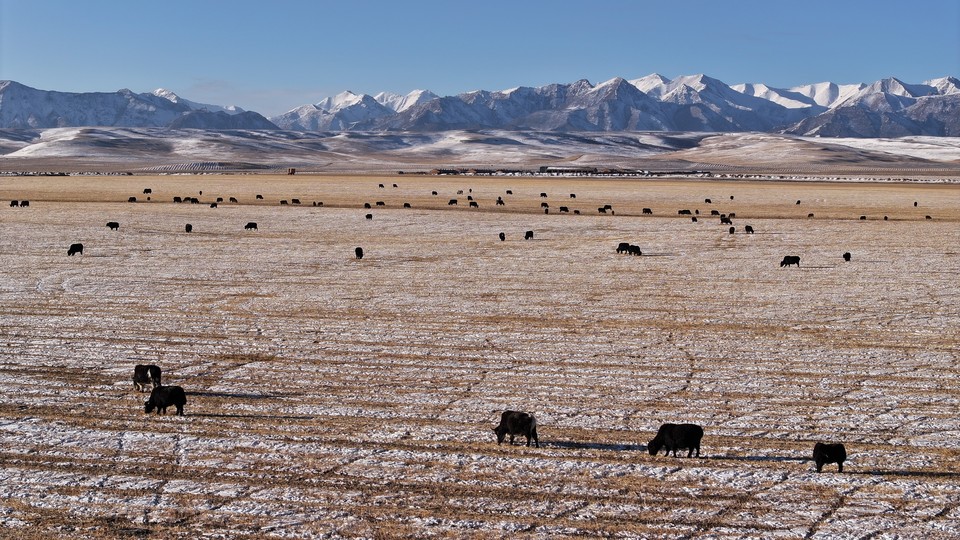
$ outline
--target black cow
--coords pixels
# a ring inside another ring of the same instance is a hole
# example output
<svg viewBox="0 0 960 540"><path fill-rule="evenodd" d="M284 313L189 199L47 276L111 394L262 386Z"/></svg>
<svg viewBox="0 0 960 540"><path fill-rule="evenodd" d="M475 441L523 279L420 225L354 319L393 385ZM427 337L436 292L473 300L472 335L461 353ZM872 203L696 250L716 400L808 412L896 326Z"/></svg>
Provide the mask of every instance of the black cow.
<svg viewBox="0 0 960 540"><path fill-rule="evenodd" d="M691 217L692 222L698 222L698 218L696 216L692 216L694 217Z"/></svg>
<svg viewBox="0 0 960 540"><path fill-rule="evenodd" d="M576 198L576 194L575 193L571 193L570 196L570 198Z"/></svg>
<svg viewBox="0 0 960 540"><path fill-rule="evenodd" d="M371 203L364 203L364 209L370 209L372 208L370 204Z"/></svg>
<svg viewBox="0 0 960 540"><path fill-rule="evenodd" d="M150 188L146 188L143 190L143 194L152 194L152 189Z"/></svg>
<svg viewBox="0 0 960 540"><path fill-rule="evenodd" d="M732 219L736 217L736 213L732 212L728 214L728 216L731 220Z"/></svg>
<svg viewBox="0 0 960 540"><path fill-rule="evenodd" d="M729 225L732 224L732 220L728 217L724 216L721 216L720 221L721 224L725 224Z"/></svg>
<svg viewBox="0 0 960 540"><path fill-rule="evenodd" d="M378 188L383 189L385 188L384 184L380 183L382 184L378 184Z"/></svg>
<svg viewBox="0 0 960 540"><path fill-rule="evenodd" d="M536 447L539 448L539 444L537 430L537 423L535 417L531 414L524 412L507 410L502 413L499 425L493 429L497 436L498 445L501 444L506 436L510 436L509 444L513 445L516 435L525 436L527 440L526 444L529 448L531 439L534 441Z"/></svg>
<svg viewBox="0 0 960 540"><path fill-rule="evenodd" d="M107 222L106 226L111 230L118 230L120 226L118 222Z"/></svg>
<svg viewBox="0 0 960 540"><path fill-rule="evenodd" d="M729 229L729 234L735 234L735 227L732 227L732 225Z"/></svg>
<svg viewBox="0 0 960 540"><path fill-rule="evenodd" d="M503 197L498 196L496 203L496 205L505 205L505 203L502 198Z"/></svg>
<svg viewBox="0 0 960 540"><path fill-rule="evenodd" d="M562 213L567 213L569 212L569 208L565 206L561 206L558 210Z"/></svg>
<svg viewBox="0 0 960 540"><path fill-rule="evenodd" d="M438 192L437 191L433 191L430 193L434 196L438 195Z"/></svg>
<svg viewBox="0 0 960 540"><path fill-rule="evenodd" d="M247 230L258 230L258 227L256 222L249 222L245 225L244 229Z"/></svg>
<svg viewBox="0 0 960 540"><path fill-rule="evenodd" d="M864 215L862 215L858 218L861 220L865 220L868 218Z"/></svg>
<svg viewBox="0 0 960 540"><path fill-rule="evenodd" d="M280 200L279 204L282 205L287 205L289 204L287 200Z"/></svg>
<svg viewBox="0 0 960 540"><path fill-rule="evenodd" d="M371 220L373 219L373 215L371 214L366 214L365 217L366 220Z"/></svg>
<svg viewBox="0 0 960 540"><path fill-rule="evenodd" d="M678 210L678 215L692 215L692 212L688 209Z"/></svg>
<svg viewBox="0 0 960 540"><path fill-rule="evenodd" d="M186 224L185 227L185 232L190 233L192 232L193 228L192 224Z"/></svg>
<svg viewBox="0 0 960 540"><path fill-rule="evenodd" d="M10 203L9 207L18 207L19 203L20 202L16 200L12 200Z"/></svg>
<svg viewBox="0 0 960 540"><path fill-rule="evenodd" d="M221 197L217 197L216 200L217 203L221 203L225 200Z"/></svg>
<svg viewBox="0 0 960 540"><path fill-rule="evenodd" d="M847 455L844 445L839 443L833 444L828 444L819 442L815 444L812 457L816 465L817 472L820 473L824 464L833 463L838 464L838 472L843 473L843 463L846 459Z"/></svg>
<svg viewBox="0 0 960 540"><path fill-rule="evenodd" d="M785 256L781 262L780 267L795 265L800 266L800 256Z"/></svg>
<svg viewBox="0 0 960 540"><path fill-rule="evenodd" d="M513 193L513 191L508 189L505 193L509 195L512 195Z"/></svg>
<svg viewBox="0 0 960 540"><path fill-rule="evenodd" d="M598 207L598 213L606 213L606 209L602 207Z"/></svg>
<svg viewBox="0 0 960 540"><path fill-rule="evenodd" d="M534 231L526 231L524 237L525 240L532 239L534 238Z"/></svg>
<svg viewBox="0 0 960 540"><path fill-rule="evenodd" d="M403 202L403 208L412 208L411 204L409 202L405 202L404 204Z"/></svg>
<svg viewBox="0 0 960 540"><path fill-rule="evenodd" d="M74 243L69 246L67 254L68 256L72 256L78 253L82 255L83 253L83 243Z"/></svg>
<svg viewBox="0 0 960 540"><path fill-rule="evenodd" d="M476 201L470 201L469 204L470 207L474 208L478 208L478 202Z"/></svg>
<svg viewBox="0 0 960 540"><path fill-rule="evenodd" d="M620 242L617 247L616 251L618 254L623 253L629 253L629 252L631 245L627 242Z"/></svg>
<svg viewBox="0 0 960 540"><path fill-rule="evenodd" d="M210 203L210 208L216 208L218 207L218 203L214 202L215 203Z"/></svg>
<svg viewBox="0 0 960 540"><path fill-rule="evenodd" d="M473 195L468 195L467 198L468 201L472 201L474 200L472 196Z"/></svg>
<svg viewBox="0 0 960 540"><path fill-rule="evenodd" d="M677 450L685 448L689 449L687 457L691 457L695 451L698 458L700 455L700 443L703 436L703 430L701 426L693 424L680 424L664 423L660 427L656 435L648 444L648 453L653 456L657 455L661 448L666 448L667 456L672 451L675 458L677 455Z"/></svg>
<svg viewBox="0 0 960 540"><path fill-rule="evenodd" d="M234 197L229 197L229 202L234 203L238 203L238 200Z"/></svg>
<svg viewBox="0 0 960 540"><path fill-rule="evenodd" d="M128 198L128 202L133 203L137 202L137 198L134 196L132 196Z"/></svg>
<svg viewBox="0 0 960 540"><path fill-rule="evenodd" d="M183 201L182 197L178 196L174 196L173 198L173 202L176 203L182 203Z"/></svg>
<svg viewBox="0 0 960 540"><path fill-rule="evenodd" d="M650 208L643 208L642 210L642 214L651 215L653 214L652 209Z"/></svg>
<svg viewBox="0 0 960 540"><path fill-rule="evenodd" d="M193 197L190 199L191 204L200 204L199 198Z"/></svg>
<svg viewBox="0 0 960 540"><path fill-rule="evenodd" d="M720 214L721 213L717 210L711 210L710 215L713 216L719 216Z"/></svg>
<svg viewBox="0 0 960 540"><path fill-rule="evenodd" d="M705 200L704 198L704 202L708 204L712 204L712 202L710 198L706 198Z"/></svg>
<svg viewBox="0 0 960 540"><path fill-rule="evenodd" d="M161 386L161 369L155 365L139 365L138 363L135 367L132 379L135 389L141 392L146 391L149 385L151 389Z"/></svg>
<svg viewBox="0 0 960 540"><path fill-rule="evenodd" d="M31 203L27 200L23 200L21 201L20 202L20 207L28 207L30 204ZM930 219L929 217L928 215L928 219Z"/></svg>
<svg viewBox="0 0 960 540"><path fill-rule="evenodd" d="M461 189L462 190L458 190L457 193L458 195L463 194L463 190Z"/></svg>
<svg viewBox="0 0 960 540"><path fill-rule="evenodd" d="M385 202L383 201L378 201L374 204L376 204L376 206L381 207L385 206Z"/></svg>
<svg viewBox="0 0 960 540"><path fill-rule="evenodd" d="M744 227L745 233L750 234L754 234L754 230L751 225L747 225Z"/></svg>
<svg viewBox="0 0 960 540"><path fill-rule="evenodd" d="M254 199L261 200L264 198L262 194L256 194Z"/></svg>
<svg viewBox="0 0 960 540"><path fill-rule="evenodd" d="M500 232L498 236L501 241L505 241L505 234L504 232Z"/></svg>
<svg viewBox="0 0 960 540"><path fill-rule="evenodd" d="M580 210L576 209L575 209L573 213L576 215L580 215Z"/></svg>
<svg viewBox="0 0 960 540"><path fill-rule="evenodd" d="M541 208L549 208L549 204L545 202L541 203Z"/></svg>
<svg viewBox="0 0 960 540"><path fill-rule="evenodd" d="M814 213L809 213L807 217L810 218L815 218Z"/></svg>
<svg viewBox="0 0 960 540"><path fill-rule="evenodd" d="M612 210L612 205L608 204L606 204L605 206L604 204L604 209L607 210Z"/></svg>
<svg viewBox="0 0 960 540"><path fill-rule="evenodd" d="M541 192L540 195L541 198L546 198L548 196L547 193L543 192Z"/></svg>
<svg viewBox="0 0 960 540"><path fill-rule="evenodd" d="M639 246L633 245L629 245L628 250L629 254L637 256L641 256L642 252Z"/></svg>
<svg viewBox="0 0 960 540"><path fill-rule="evenodd" d="M448 201L448 205L456 205L458 204L457 199L451 199Z"/></svg>
<svg viewBox="0 0 960 540"><path fill-rule="evenodd" d="M398 188L398 184L395 183L393 184L392 185L393 188Z"/></svg>
<svg viewBox="0 0 960 540"><path fill-rule="evenodd" d="M364 254L363 251L362 247L356 247L355 249L355 253L356 259L362 259Z"/></svg>
<svg viewBox="0 0 960 540"><path fill-rule="evenodd" d="M176 407L178 416L183 416L183 408L187 401L185 391L179 386L158 386L152 389L150 399L145 402L144 407L145 413L149 413L156 409L158 414L166 414L166 408L172 405Z"/></svg>
<svg viewBox="0 0 960 540"><path fill-rule="evenodd" d="M846 252L842 255L843 259L847 262L850 262L851 258L851 254L850 252Z"/></svg>

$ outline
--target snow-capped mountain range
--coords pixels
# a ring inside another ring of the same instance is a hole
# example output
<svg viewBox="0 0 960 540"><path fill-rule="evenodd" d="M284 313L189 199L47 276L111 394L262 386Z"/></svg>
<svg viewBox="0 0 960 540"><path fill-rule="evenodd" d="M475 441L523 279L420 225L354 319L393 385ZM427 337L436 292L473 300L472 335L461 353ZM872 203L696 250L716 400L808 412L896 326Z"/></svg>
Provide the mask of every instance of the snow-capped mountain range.
<svg viewBox="0 0 960 540"><path fill-rule="evenodd" d="M581 132L628 131L765 132L837 137L960 136L960 82L952 76L911 84L892 77L869 84L840 84L826 82L783 89L760 83L731 85L702 74L670 79L656 73L636 79L615 78L595 85L584 79L570 83L492 91L481 90L452 96L440 96L422 89L403 95L383 93L373 96L346 91L268 119L240 108L195 103L164 89L138 94L125 89L112 93L71 93L37 90L12 81L0 81L0 128L34 128L88 126L200 128L205 129L276 129L306 131L404 131L419 132L482 129Z"/></svg>

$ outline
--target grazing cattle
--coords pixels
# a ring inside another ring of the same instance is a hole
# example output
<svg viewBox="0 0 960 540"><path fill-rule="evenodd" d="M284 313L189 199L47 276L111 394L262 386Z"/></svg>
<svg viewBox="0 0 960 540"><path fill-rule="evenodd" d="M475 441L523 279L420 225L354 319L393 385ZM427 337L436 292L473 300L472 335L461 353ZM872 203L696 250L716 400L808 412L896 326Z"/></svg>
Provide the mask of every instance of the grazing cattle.
<svg viewBox="0 0 960 540"><path fill-rule="evenodd" d="M496 205L505 205L505 203L502 198L498 196L496 203Z"/></svg>
<svg viewBox="0 0 960 540"><path fill-rule="evenodd" d="M868 218L864 215L862 215L858 218L861 220L865 220Z"/></svg>
<svg viewBox="0 0 960 540"><path fill-rule="evenodd" d="M701 426L693 424L680 424L664 423L660 427L656 435L648 444L648 451L651 456L657 455L661 448L665 448L668 456L672 451L675 458L677 454L677 450L685 448L689 449L687 457L691 457L696 451L696 457L700 457L700 444L704 433Z"/></svg>
<svg viewBox="0 0 960 540"><path fill-rule="evenodd" d="M548 196L547 193L543 192L541 192L540 195L541 198L546 198Z"/></svg>
<svg viewBox="0 0 960 540"><path fill-rule="evenodd" d="M628 248L628 253L635 256L641 256L642 252L639 246L633 245L629 245Z"/></svg>
<svg viewBox="0 0 960 540"><path fill-rule="evenodd" d="M732 227L732 225L729 229L729 234L735 234L735 227Z"/></svg>
<svg viewBox="0 0 960 540"><path fill-rule="evenodd" d="M728 213L728 217L732 219L736 217L736 214L732 212L729 215Z"/></svg>
<svg viewBox="0 0 960 540"><path fill-rule="evenodd" d="M12 200L10 203L9 207L18 207L19 203L20 202L16 200Z"/></svg>
<svg viewBox="0 0 960 540"><path fill-rule="evenodd" d="M549 208L544 208L543 211L544 209L544 214L549 214Z"/></svg>
<svg viewBox="0 0 960 540"><path fill-rule="evenodd" d="M220 203L221 203L225 200L221 197L217 197L215 202Z"/></svg>
<svg viewBox="0 0 960 540"><path fill-rule="evenodd" d="M844 445L840 443L830 444L819 442L814 445L812 458L815 463L817 472L820 473L824 464L833 463L838 464L838 472L843 473L843 463L846 459L847 455Z"/></svg>
<svg viewBox="0 0 960 540"><path fill-rule="evenodd" d="M362 247L356 247L355 250L355 255L356 259L362 259L364 254Z"/></svg>
<svg viewBox="0 0 960 540"><path fill-rule="evenodd" d="M616 252L619 254L624 253L628 253L631 246L628 242L621 242L616 249Z"/></svg>
<svg viewBox="0 0 960 540"><path fill-rule="evenodd" d="M385 206L385 202L383 201L377 201L375 204L376 206L381 207Z"/></svg>
<svg viewBox="0 0 960 540"><path fill-rule="evenodd" d="M457 193L458 195L463 194L463 190L461 189L462 190L458 190Z"/></svg>
<svg viewBox="0 0 960 540"><path fill-rule="evenodd" d="M799 201L798 199L796 202L796 205L800 205L801 203L800 199Z"/></svg>
<svg viewBox="0 0 960 540"><path fill-rule="evenodd" d="M468 201L472 201L474 200L472 196L473 195L468 195L467 199Z"/></svg>
<svg viewBox="0 0 960 540"><path fill-rule="evenodd" d="M732 222L730 218L725 216L721 216L720 221L721 224L725 224L730 225L732 224Z"/></svg>
<svg viewBox="0 0 960 540"><path fill-rule="evenodd" d="M200 204L200 203L199 199L195 197L190 199L191 204Z"/></svg>
<svg viewBox="0 0 960 540"><path fill-rule="evenodd" d="M238 203L238 200L234 197L229 197L229 202L232 203Z"/></svg>
<svg viewBox="0 0 960 540"><path fill-rule="evenodd" d="M653 213L651 208L643 208L642 210L642 214L648 215L652 215Z"/></svg>
<svg viewBox="0 0 960 540"><path fill-rule="evenodd" d="M403 208L411 208L411 204L407 202L403 203Z"/></svg>
<svg viewBox="0 0 960 540"><path fill-rule="evenodd" d="M931 220L933 219L932 216L928 215L926 215L925 218L927 220ZM23 206L23 204L20 205Z"/></svg>
<svg viewBox="0 0 960 540"><path fill-rule="evenodd" d="M371 214L366 214L365 217L366 220L371 220L373 219L373 215Z"/></svg>
<svg viewBox="0 0 960 540"><path fill-rule="evenodd" d="M21 208L24 207L29 207L30 203L28 200L21 200L19 205ZM929 220L929 215L928 218Z"/></svg>
<svg viewBox="0 0 960 540"><path fill-rule="evenodd" d="M744 228L745 233L750 234L754 234L754 230L751 225L746 225Z"/></svg>
<svg viewBox="0 0 960 540"><path fill-rule="evenodd" d="M549 208L549 204L545 202L541 203L541 208Z"/></svg>
<svg viewBox="0 0 960 540"><path fill-rule="evenodd" d="M526 231L524 237L525 240L533 239L534 237L534 231Z"/></svg>
<svg viewBox="0 0 960 540"><path fill-rule="evenodd" d="M512 195L513 193L513 191L508 189L505 193L509 195Z"/></svg>
<svg viewBox="0 0 960 540"><path fill-rule="evenodd" d="M564 213L568 213L569 211L568 207L564 206L562 206L559 208L559 212Z"/></svg>
<svg viewBox="0 0 960 540"><path fill-rule="evenodd" d="M492 430L496 433L498 445L501 444L506 436L510 436L509 444L514 445L515 435L520 435L526 437L526 446L530 447L530 442L532 439L538 449L539 445L537 430L537 423L535 417L531 414L524 412L507 410L502 413L500 424Z"/></svg>
<svg viewBox="0 0 960 540"><path fill-rule="evenodd" d="M691 217L692 222L694 222L694 223L698 222L698 218L696 216L692 216L694 217Z"/></svg>
<svg viewBox="0 0 960 540"><path fill-rule="evenodd" d="M887 221L889 219L888 216L884 216L883 219L885 221Z"/></svg>
<svg viewBox="0 0 960 540"><path fill-rule="evenodd" d="M395 183L393 184L392 185L393 188L398 188L398 184Z"/></svg>
<svg viewBox="0 0 960 540"><path fill-rule="evenodd" d="M598 213L606 213L606 209L602 207L598 207Z"/></svg>
<svg viewBox="0 0 960 540"><path fill-rule="evenodd" d="M478 202L476 201L470 201L469 203L469 207L476 208L478 208Z"/></svg>
<svg viewBox="0 0 960 540"><path fill-rule="evenodd" d="M256 200L262 200L264 198L262 194L256 194L255 197Z"/></svg>
<svg viewBox="0 0 960 540"><path fill-rule="evenodd" d="M173 202L176 203L182 203L183 199L179 196L174 196L173 198Z"/></svg>
<svg viewBox="0 0 960 540"><path fill-rule="evenodd" d="M573 213L576 215L580 215L580 210L576 210L576 208Z"/></svg>
<svg viewBox="0 0 960 540"><path fill-rule="evenodd" d="M152 189L150 188L146 188L143 190L143 194L152 194Z"/></svg>
<svg viewBox="0 0 960 540"><path fill-rule="evenodd" d="M288 168L287 174L290 175L295 175L296 173L296 168Z"/></svg>
<svg viewBox="0 0 960 540"><path fill-rule="evenodd" d="M83 254L83 250L84 248L82 243L74 243L69 246L67 254L68 256L72 256L75 254Z"/></svg>
<svg viewBox="0 0 960 540"><path fill-rule="evenodd" d="M286 200L280 200L279 204L282 205L288 205L288 201Z"/></svg>
<svg viewBox="0 0 960 540"><path fill-rule="evenodd" d="M697 215L700 215L700 213L699 209L697 209L693 212Z"/></svg>
<svg viewBox="0 0 960 540"><path fill-rule="evenodd" d="M500 241L505 241L505 239L506 237L504 232L500 232L498 236L499 236Z"/></svg>
<svg viewBox="0 0 960 540"><path fill-rule="evenodd" d="M612 205L608 204L606 204L605 206L604 204L604 209L607 210L612 210Z"/></svg>
<svg viewBox="0 0 960 540"><path fill-rule="evenodd" d="M678 211L678 215L692 215L692 213L690 210L686 209L682 210L680 210Z"/></svg>
<svg viewBox="0 0 960 540"><path fill-rule="evenodd" d="M321 201L314 201L313 205L318 207L322 207L323 206L323 202Z"/></svg>
<svg viewBox="0 0 960 540"><path fill-rule="evenodd" d="M378 188L383 189L385 188L384 184L380 183L382 184L378 184Z"/></svg>
<svg viewBox="0 0 960 540"><path fill-rule="evenodd" d="M852 257L850 252L845 252L842 256L842 257L846 262L850 262Z"/></svg>
<svg viewBox="0 0 960 540"><path fill-rule="evenodd" d="M106 225L110 230L118 230L120 226L118 222L107 222Z"/></svg>
<svg viewBox="0 0 960 540"><path fill-rule="evenodd" d="M145 402L144 407L145 413L149 413L156 409L158 414L166 414L166 408L172 405L176 407L178 417L183 415L183 407L187 403L185 391L179 386L158 386L152 389L150 399Z"/></svg>
<svg viewBox="0 0 960 540"><path fill-rule="evenodd" d="M918 202L916 200L913 204L914 207L917 207L918 206Z"/></svg>
<svg viewBox="0 0 960 540"><path fill-rule="evenodd" d="M708 204L711 204L712 202L710 198L706 198L705 200L704 198L704 202Z"/></svg>
<svg viewBox="0 0 960 540"><path fill-rule="evenodd" d="M810 218L814 218L814 213L809 213L807 217Z"/></svg>
<svg viewBox="0 0 960 540"><path fill-rule="evenodd" d="M734 197L732 194L730 197L730 200L733 200L734 198Z"/></svg>
<svg viewBox="0 0 960 540"><path fill-rule="evenodd" d="M576 194L574 193L572 193L568 196L571 198L576 198Z"/></svg>
<svg viewBox="0 0 960 540"><path fill-rule="evenodd" d="M721 213L717 210L711 210L710 215L713 216L719 216L720 214Z"/></svg>
<svg viewBox="0 0 960 540"><path fill-rule="evenodd" d="M448 201L448 205L457 205L457 199L451 199Z"/></svg>
<svg viewBox="0 0 960 540"><path fill-rule="evenodd" d="M215 203L210 203L210 208L216 208L218 207L218 203L214 202Z"/></svg>
<svg viewBox="0 0 960 540"><path fill-rule="evenodd" d="M155 365L141 365L137 364L135 367L132 379L135 389L141 392L146 391L148 387L152 389L161 386L161 369Z"/></svg>
<svg viewBox="0 0 960 540"><path fill-rule="evenodd" d="M186 233L190 233L192 232L193 228L192 224L186 224L185 227L185 231Z"/></svg>
<svg viewBox="0 0 960 540"><path fill-rule="evenodd" d="M133 203L137 202L137 198L134 196L132 196L128 198L128 202Z"/></svg>
<svg viewBox="0 0 960 540"><path fill-rule="evenodd" d="M437 191L432 191L431 193L433 196L437 196L438 194L438 192Z"/></svg>
<svg viewBox="0 0 960 540"><path fill-rule="evenodd" d="M301 204L301 201L297 198L292 198L291 200L292 204L297 204L297 205Z"/></svg>
<svg viewBox="0 0 960 540"><path fill-rule="evenodd" d="M800 266L800 256L784 256L780 264L780 267L788 266L793 265Z"/></svg>
<svg viewBox="0 0 960 540"><path fill-rule="evenodd" d="M364 203L364 209L368 209L372 208L370 204L371 203Z"/></svg>
<svg viewBox="0 0 960 540"><path fill-rule="evenodd" d="M245 225L244 229L247 230L258 230L258 226L256 222L249 222Z"/></svg>

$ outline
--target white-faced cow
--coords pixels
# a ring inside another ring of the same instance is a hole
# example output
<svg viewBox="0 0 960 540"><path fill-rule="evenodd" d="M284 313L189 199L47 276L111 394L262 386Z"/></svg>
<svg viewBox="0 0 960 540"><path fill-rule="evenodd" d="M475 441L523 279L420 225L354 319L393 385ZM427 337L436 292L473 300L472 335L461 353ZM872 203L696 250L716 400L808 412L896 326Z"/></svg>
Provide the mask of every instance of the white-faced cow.
<svg viewBox="0 0 960 540"><path fill-rule="evenodd" d="M793 265L800 266L800 256L788 256L784 256L784 257L780 264L780 267L788 266Z"/></svg>
<svg viewBox="0 0 960 540"><path fill-rule="evenodd" d="M820 473L824 464L834 463L838 464L838 472L843 473L843 463L846 459L847 455L844 445L839 443L833 444L819 442L815 444L812 457L815 463L817 472Z"/></svg>
<svg viewBox="0 0 960 540"><path fill-rule="evenodd" d="M135 367L132 379L135 389L141 392L145 391L149 388L151 389L161 386L161 376L162 372L160 367L152 364L148 365L139 365L138 363Z"/></svg>
<svg viewBox="0 0 960 540"><path fill-rule="evenodd" d="M696 457L700 457L700 445L703 434L703 430L701 426L694 424L680 424L664 423L660 427L655 437L648 444L648 451L651 456L657 455L661 448L665 448L668 456L672 451L675 458L677 454L677 450L685 448L689 449L687 457L691 457L696 451Z"/></svg>
<svg viewBox="0 0 960 540"><path fill-rule="evenodd" d="M84 248L82 243L74 243L69 246L67 254L68 256L72 256L75 254L83 254L83 250Z"/></svg>
<svg viewBox="0 0 960 540"><path fill-rule="evenodd" d="M183 416L183 409L187 401L185 391L179 386L158 386L152 389L150 399L144 403L144 409L145 413L149 413L156 409L158 414L166 414L167 407L175 405L178 416Z"/></svg>
<svg viewBox="0 0 960 540"><path fill-rule="evenodd" d="M525 412L507 410L502 413L499 425L493 429L497 437L498 445L502 443L505 437L509 435L509 444L514 445L515 435L520 435L526 437L526 446L530 447L530 441L533 440L537 448L539 448L536 419L533 415Z"/></svg>

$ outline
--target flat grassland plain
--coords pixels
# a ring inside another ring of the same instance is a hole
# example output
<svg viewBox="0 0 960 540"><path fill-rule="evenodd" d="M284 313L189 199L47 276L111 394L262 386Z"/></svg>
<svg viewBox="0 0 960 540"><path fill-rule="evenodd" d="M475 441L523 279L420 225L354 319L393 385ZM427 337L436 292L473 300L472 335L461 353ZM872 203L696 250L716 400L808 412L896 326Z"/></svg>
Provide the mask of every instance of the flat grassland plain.
<svg viewBox="0 0 960 540"><path fill-rule="evenodd" d="M22 538L500 537L723 538L944 538L960 536L960 188L955 185L749 182L535 178L201 175L0 179L0 534ZM130 379L134 364L160 364L165 383L184 386L189 399L184 417L147 415ZM661 422L695 422L705 428L701 458L650 456L645 447ZM536 413L542 448L497 445L492 430L505 408ZM842 475L830 464L818 475L809 456L815 441L842 441L850 454ZM615 254L619 241L640 245L642 257ZM709 211L734 212L735 235ZM204 205L173 204L173 196L197 196ZM800 267L779 267L783 255L800 255ZM700 210L698 223L676 213L679 209ZM83 242L83 255L67 257L68 245ZM29 208L7 208L10 199L30 199ZM240 201L209 208L217 196ZM597 212L608 203L616 215Z"/></svg>

